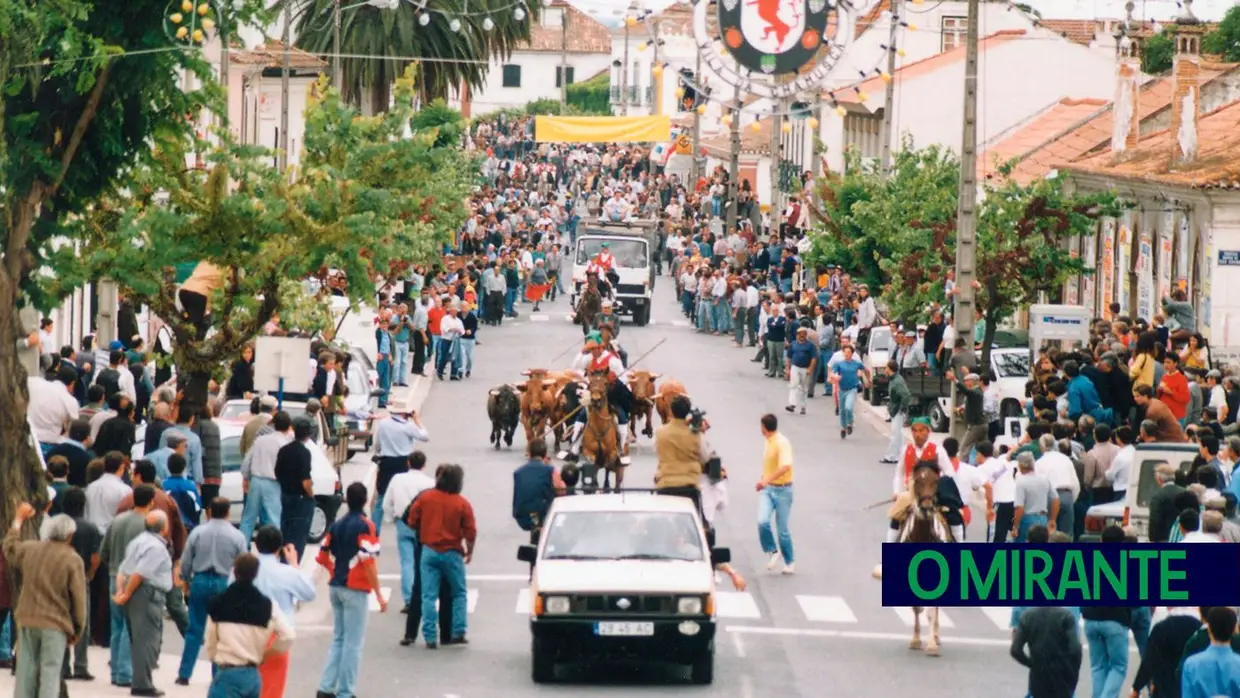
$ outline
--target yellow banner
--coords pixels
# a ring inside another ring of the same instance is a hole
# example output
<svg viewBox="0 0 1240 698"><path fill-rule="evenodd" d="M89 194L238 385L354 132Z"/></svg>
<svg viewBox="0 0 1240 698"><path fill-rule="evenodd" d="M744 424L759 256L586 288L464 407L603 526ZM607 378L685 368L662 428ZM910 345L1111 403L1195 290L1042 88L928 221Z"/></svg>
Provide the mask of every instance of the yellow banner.
<svg viewBox="0 0 1240 698"><path fill-rule="evenodd" d="M535 117L535 134L537 142L596 143L627 142L631 143L666 142L671 139L670 117L663 115L650 116L612 117L571 117L539 116Z"/></svg>

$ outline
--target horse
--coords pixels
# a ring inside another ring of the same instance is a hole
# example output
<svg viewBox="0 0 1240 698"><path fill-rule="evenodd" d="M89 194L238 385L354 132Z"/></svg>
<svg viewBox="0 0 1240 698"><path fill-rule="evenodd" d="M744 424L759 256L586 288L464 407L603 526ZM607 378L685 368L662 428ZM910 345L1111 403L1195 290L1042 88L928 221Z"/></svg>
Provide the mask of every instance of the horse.
<svg viewBox="0 0 1240 698"><path fill-rule="evenodd" d="M584 334L588 334L594 326L596 316L601 312L602 302L602 297L598 287L598 280L596 275L590 275L583 289L575 310L574 323L581 325Z"/></svg>
<svg viewBox="0 0 1240 698"><path fill-rule="evenodd" d="M607 374L597 373L588 378L589 406L586 425L583 432L581 454L587 457L594 468L603 468L605 472L603 486L605 490L610 489L611 474L615 474L616 488L621 487L624 473L620 460L620 436L616 418L611 410L608 398L609 384Z"/></svg>
<svg viewBox="0 0 1240 698"><path fill-rule="evenodd" d="M913 500L908 509L897 539L898 543L940 543L955 542L950 529L939 508L937 492L941 475L936 461L922 461L915 464L910 487L910 494ZM909 645L909 650L924 650L928 656L937 657L940 653L939 620L939 608L913 607L914 620L913 635ZM924 644L921 638L921 613L925 609L931 636L928 644Z"/></svg>

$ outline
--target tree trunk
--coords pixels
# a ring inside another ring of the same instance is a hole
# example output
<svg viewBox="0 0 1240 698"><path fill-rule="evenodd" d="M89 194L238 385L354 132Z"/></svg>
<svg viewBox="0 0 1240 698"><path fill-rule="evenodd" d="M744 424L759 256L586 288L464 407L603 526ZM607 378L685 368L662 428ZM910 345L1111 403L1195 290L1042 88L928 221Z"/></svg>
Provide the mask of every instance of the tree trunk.
<svg viewBox="0 0 1240 698"><path fill-rule="evenodd" d="M201 415L209 396L209 386L211 379L211 373L206 371L195 371L178 369L178 391L181 393L177 411L189 410L191 414Z"/></svg>
<svg viewBox="0 0 1240 698"><path fill-rule="evenodd" d="M29 396L26 371L19 356L17 345L20 338L25 336L17 311L15 299L10 292L0 299L0 394L10 398L0 410L0 501L0 522L12 522L19 502L31 501L38 510L46 503L44 470L31 444L29 426L26 418Z"/></svg>

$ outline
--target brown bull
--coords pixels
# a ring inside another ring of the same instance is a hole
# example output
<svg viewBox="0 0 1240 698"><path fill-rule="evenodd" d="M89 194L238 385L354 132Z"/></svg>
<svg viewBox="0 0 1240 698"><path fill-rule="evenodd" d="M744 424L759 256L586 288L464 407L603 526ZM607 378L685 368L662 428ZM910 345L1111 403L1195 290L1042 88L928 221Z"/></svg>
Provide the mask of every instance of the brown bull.
<svg viewBox="0 0 1240 698"><path fill-rule="evenodd" d="M530 369L521 374L527 377L526 383L517 385L517 389L521 392L521 420L526 433L527 443L541 437L551 415L554 404L554 395L550 390L556 380L549 378L546 369Z"/></svg>
<svg viewBox="0 0 1240 698"><path fill-rule="evenodd" d="M644 417L645 423L642 433L648 438L653 438L652 414L656 392L655 384L660 375L644 370L637 370L630 373L629 378L629 387L633 395L633 408L629 418L629 429L631 438L636 439L636 425L639 417Z"/></svg>
<svg viewBox="0 0 1240 698"><path fill-rule="evenodd" d="M671 400L678 395L686 395L687 393L683 385L678 381L674 379L669 379L660 386L653 400L654 406L660 418L662 424L666 424L671 420L670 405Z"/></svg>

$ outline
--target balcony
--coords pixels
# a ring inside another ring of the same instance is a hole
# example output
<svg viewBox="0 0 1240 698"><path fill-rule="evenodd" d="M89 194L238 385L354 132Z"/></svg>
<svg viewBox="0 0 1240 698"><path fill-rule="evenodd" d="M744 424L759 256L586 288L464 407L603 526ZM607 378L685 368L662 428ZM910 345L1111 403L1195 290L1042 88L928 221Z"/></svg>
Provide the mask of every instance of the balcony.
<svg viewBox="0 0 1240 698"><path fill-rule="evenodd" d="M614 105L621 103L621 87L614 85L610 87L610 103Z"/></svg>
<svg viewBox="0 0 1240 698"><path fill-rule="evenodd" d="M634 85L627 88L628 94L628 102L632 105L637 105L641 104L639 97L640 88Z"/></svg>
<svg viewBox="0 0 1240 698"><path fill-rule="evenodd" d="M655 88L652 86L648 86L645 90L645 103L652 106L655 104Z"/></svg>

